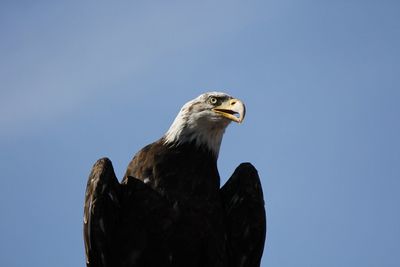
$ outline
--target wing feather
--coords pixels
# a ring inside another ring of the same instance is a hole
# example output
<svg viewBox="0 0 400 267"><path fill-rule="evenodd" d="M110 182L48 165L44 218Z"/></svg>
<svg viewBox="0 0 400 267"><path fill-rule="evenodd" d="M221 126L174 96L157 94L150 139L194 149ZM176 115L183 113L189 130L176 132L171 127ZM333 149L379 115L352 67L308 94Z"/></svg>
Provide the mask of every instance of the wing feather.
<svg viewBox="0 0 400 267"><path fill-rule="evenodd" d="M99 266L112 266L108 264L115 262L116 252L112 245L114 242L113 237L115 233L117 225L119 211L120 185L115 175L111 161L107 158L102 158L95 163L92 169L88 179L85 197L84 214L84 237L86 257L86 264L88 267Z"/></svg>
<svg viewBox="0 0 400 267"><path fill-rule="evenodd" d="M231 252L231 262L230 266L236 266L247 267L259 266L263 252L266 233L266 218L263 194L260 180L257 171L251 163L243 163L238 166L233 174L221 189L221 194L225 210L227 227Z"/></svg>

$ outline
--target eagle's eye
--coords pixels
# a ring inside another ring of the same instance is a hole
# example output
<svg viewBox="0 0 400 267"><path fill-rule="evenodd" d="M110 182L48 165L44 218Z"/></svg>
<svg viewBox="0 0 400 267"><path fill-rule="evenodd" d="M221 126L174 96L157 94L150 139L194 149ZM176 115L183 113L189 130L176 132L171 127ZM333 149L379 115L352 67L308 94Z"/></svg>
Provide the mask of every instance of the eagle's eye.
<svg viewBox="0 0 400 267"><path fill-rule="evenodd" d="M210 97L209 102L214 105L215 104L219 101L218 100L216 97Z"/></svg>

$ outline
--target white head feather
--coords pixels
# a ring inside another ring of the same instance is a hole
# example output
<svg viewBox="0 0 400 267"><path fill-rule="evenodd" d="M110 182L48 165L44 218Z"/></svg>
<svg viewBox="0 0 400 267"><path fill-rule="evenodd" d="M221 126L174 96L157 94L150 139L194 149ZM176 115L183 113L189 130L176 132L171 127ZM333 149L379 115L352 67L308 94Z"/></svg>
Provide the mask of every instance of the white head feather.
<svg viewBox="0 0 400 267"><path fill-rule="evenodd" d="M224 93L218 92L207 92L188 102L183 106L164 137L165 143L171 145L178 145L186 143L193 143L198 146L204 146L214 153L217 158L218 156L223 135L231 120L213 111L214 105L209 102L210 98L215 98L223 100L233 99L232 97Z"/></svg>

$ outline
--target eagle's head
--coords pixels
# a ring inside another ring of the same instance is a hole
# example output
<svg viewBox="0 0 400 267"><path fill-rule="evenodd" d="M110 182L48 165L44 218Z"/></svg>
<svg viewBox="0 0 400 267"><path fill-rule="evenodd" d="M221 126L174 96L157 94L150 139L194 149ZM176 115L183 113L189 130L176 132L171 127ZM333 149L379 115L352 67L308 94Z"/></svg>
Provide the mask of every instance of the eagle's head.
<svg viewBox="0 0 400 267"><path fill-rule="evenodd" d="M241 123L245 116L245 106L243 102L224 93L216 92L207 92L188 102L183 106L169 129L164 137L165 143L169 145L178 145L191 142L198 146L202 146L208 149L218 156L219 151L224 131L231 121Z"/></svg>

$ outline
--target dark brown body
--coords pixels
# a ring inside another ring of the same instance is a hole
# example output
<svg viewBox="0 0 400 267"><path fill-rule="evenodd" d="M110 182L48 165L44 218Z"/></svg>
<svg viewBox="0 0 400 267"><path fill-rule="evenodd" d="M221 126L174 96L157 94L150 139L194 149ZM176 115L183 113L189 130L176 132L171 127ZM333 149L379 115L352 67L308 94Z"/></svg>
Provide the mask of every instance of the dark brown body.
<svg viewBox="0 0 400 267"><path fill-rule="evenodd" d="M174 233L164 239L166 244L176 244L170 247L170 254L166 257L179 266L227 266L226 247L226 236L224 224L224 214L219 192L220 184L220 179L217 167L216 157L207 150L197 147L193 144L187 144L176 146L166 146L162 138L156 142L145 147L137 153L130 163L122 183L127 183L128 179L138 179L144 182L163 197L171 206L175 215L175 221L169 230ZM210 258L214 259L212 263L206 260Z"/></svg>
<svg viewBox="0 0 400 267"><path fill-rule="evenodd" d="M128 166L123 182L124 183L129 176L134 177L146 183L162 195L173 201L183 201L189 199L215 199L219 198L220 179L217 167L217 159L210 151L197 147L193 144L187 144L176 146L169 146L165 145L163 139L160 140L145 147L136 154Z"/></svg>
<svg viewBox="0 0 400 267"><path fill-rule="evenodd" d="M166 146L161 139L138 152L129 165L121 185L116 178L109 159L101 159L95 165L89 178L85 202L85 218L84 231L86 252L89 262L86 266L141 266L145 267L168 266L208 267L217 266L259 266L263 249L266 228L264 205L261 185L256 170L249 164L240 165L224 187L220 190L220 180L217 168L216 157L209 151L189 143L177 146Z"/></svg>

